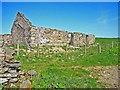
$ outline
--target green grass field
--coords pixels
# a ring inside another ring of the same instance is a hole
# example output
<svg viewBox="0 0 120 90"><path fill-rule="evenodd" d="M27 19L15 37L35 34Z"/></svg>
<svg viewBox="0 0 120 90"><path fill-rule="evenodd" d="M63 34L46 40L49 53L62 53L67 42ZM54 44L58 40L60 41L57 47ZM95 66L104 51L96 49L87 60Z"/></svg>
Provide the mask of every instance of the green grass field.
<svg viewBox="0 0 120 90"><path fill-rule="evenodd" d="M118 39L99 38L97 38L95 42L101 44L102 48L102 53L99 53L98 51L98 47L96 46L88 48L87 48L86 52L87 52L85 56L84 53L84 47L79 48L74 50L73 52L63 53L54 53L51 51L47 51L49 52L45 53L44 50L51 47L43 47L41 50L39 58L37 54L38 53L29 53L21 50L19 56L15 56L15 59L20 61L22 64L22 70L26 70L26 71L30 70L34 70L37 71L37 76L36 76L31 79L33 89L34 88L96 88L105 87L104 84L105 83L97 83L98 77L94 78L91 78L89 75L92 73L88 70L83 69L83 67L98 66L111 66L118 65L118 47L116 43L117 41L118 43ZM114 42L114 46L115 47L111 48L111 43ZM24 47L24 49L28 49L26 48ZM21 48L23 48L22 46Z"/></svg>

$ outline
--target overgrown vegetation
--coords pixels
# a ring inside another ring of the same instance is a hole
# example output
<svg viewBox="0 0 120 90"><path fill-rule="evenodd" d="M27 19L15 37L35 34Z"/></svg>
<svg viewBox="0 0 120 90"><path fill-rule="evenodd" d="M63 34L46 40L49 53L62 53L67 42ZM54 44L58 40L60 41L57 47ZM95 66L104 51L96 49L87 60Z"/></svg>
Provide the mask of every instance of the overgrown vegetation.
<svg viewBox="0 0 120 90"><path fill-rule="evenodd" d="M84 47L81 47L71 52L63 53L55 53L51 51L45 52L45 50L49 50L47 49L52 47L41 47L40 51L40 55L38 58L37 53L38 52L32 52L20 51L20 55L15 57L17 59L15 60L20 60L22 64L22 70L36 70L38 74L37 75L36 77L32 78L31 83L32 81L32 87L35 88L95 88L104 87L102 83L97 83L98 78L92 78L88 76L92 73L91 72L82 68L82 67L95 66L104 66L117 65L118 63L118 46L116 45L117 39L108 39L102 38L104 39L98 38L96 39L96 43L97 43L101 44L102 48L102 53L99 53L98 50L97 46L87 48L87 53L88 54L84 55ZM112 49L111 46L111 42L115 42L114 46ZM69 50L69 49L65 47L61 47L65 50ZM27 48L25 47L19 47L27 50Z"/></svg>

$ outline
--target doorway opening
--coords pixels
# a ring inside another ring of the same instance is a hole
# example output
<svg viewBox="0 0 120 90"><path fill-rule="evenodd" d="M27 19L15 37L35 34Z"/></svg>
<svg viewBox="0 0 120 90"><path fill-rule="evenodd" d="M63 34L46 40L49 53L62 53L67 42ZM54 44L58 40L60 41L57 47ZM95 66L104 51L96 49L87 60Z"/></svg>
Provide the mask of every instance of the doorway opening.
<svg viewBox="0 0 120 90"><path fill-rule="evenodd" d="M73 35L74 34L70 33L68 35L69 40L69 44L72 45L73 45L73 39L74 41Z"/></svg>

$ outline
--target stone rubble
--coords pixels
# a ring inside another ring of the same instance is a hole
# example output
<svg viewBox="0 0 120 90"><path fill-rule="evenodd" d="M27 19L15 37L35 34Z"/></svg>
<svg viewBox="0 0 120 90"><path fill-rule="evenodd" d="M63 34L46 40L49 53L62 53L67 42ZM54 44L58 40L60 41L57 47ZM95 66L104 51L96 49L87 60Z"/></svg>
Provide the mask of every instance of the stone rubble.
<svg viewBox="0 0 120 90"><path fill-rule="evenodd" d="M36 74L38 73L34 70L29 71L27 72L30 77L38 75Z"/></svg>
<svg viewBox="0 0 120 90"><path fill-rule="evenodd" d="M12 83L13 83L17 82L19 78L19 73L18 75L19 69L21 66L20 62L18 61L13 60L13 55L15 54L14 50L13 50L6 45L2 38L0 40L1 44L0 42L0 84L7 83L8 81Z"/></svg>
<svg viewBox="0 0 120 90"><path fill-rule="evenodd" d="M31 88L31 82L28 80L24 80L29 77L30 78L37 75L37 72L35 70L25 71L23 70L22 72L20 68L21 66L21 65L20 61L14 60L13 56L15 55L15 51L8 46L7 41L6 43L1 35L0 38L0 84L5 84L5 87L8 88L14 87L15 88ZM19 83L19 86L16 86L17 83Z"/></svg>
<svg viewBox="0 0 120 90"><path fill-rule="evenodd" d="M25 80L21 83L20 88L22 90L26 88L27 88L27 90L31 89L32 88L31 83L29 80Z"/></svg>

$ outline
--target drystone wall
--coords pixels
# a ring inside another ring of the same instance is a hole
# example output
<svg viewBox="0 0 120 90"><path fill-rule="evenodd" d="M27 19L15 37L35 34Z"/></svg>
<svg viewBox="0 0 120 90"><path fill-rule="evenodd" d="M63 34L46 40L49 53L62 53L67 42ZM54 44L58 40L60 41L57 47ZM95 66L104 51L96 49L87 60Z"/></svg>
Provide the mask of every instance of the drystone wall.
<svg viewBox="0 0 120 90"><path fill-rule="evenodd" d="M10 34L2 34L1 36L0 34L0 38L3 38L4 42L9 46L13 45L12 44L12 35Z"/></svg>
<svg viewBox="0 0 120 90"><path fill-rule="evenodd" d="M22 45L27 45L29 47L34 47L38 45L38 44L43 45L58 45L60 46L70 44L74 46L82 46L86 44L93 44L95 41L95 36L91 34L87 34L74 32L69 32L64 30L60 30L48 28L39 27L33 26L29 20L21 13L18 12L18 13L15 20L13 24L13 26L11 30L12 36L12 42L15 46L18 42Z"/></svg>
<svg viewBox="0 0 120 90"><path fill-rule="evenodd" d="M89 44L93 44L95 41L95 35L89 34L87 35L86 36L86 43Z"/></svg>
<svg viewBox="0 0 120 90"><path fill-rule="evenodd" d="M14 50L7 46L6 42L2 39L4 38L2 36L0 39L0 84L7 83L7 82L14 83L18 81L19 80L19 76L18 73L20 70L20 66L21 66L20 62L13 59L13 55L15 54Z"/></svg>
<svg viewBox="0 0 120 90"><path fill-rule="evenodd" d="M37 72L34 70L26 71L22 71L21 69L21 65L20 61L14 59L14 55L16 54L15 50L14 50L9 46L8 45L8 41L7 43L4 39L4 35L0 35L0 82L1 86L2 84L4 85L4 89L7 90L5 89L16 88L29 88L33 87L31 85L31 83L28 78L32 78L33 76L37 75Z"/></svg>
<svg viewBox="0 0 120 90"><path fill-rule="evenodd" d="M31 41L30 45L32 46L36 46L37 44L48 45L65 45L66 41L67 43L68 38L67 37L68 33L64 31L58 30L47 28L33 27L32 27L30 31L31 38L30 36Z"/></svg>
<svg viewBox="0 0 120 90"><path fill-rule="evenodd" d="M74 36L71 38L73 38L71 42L72 42L73 46L81 46L85 44L86 42L86 38L84 41L84 34L80 33L74 32L72 36Z"/></svg>

